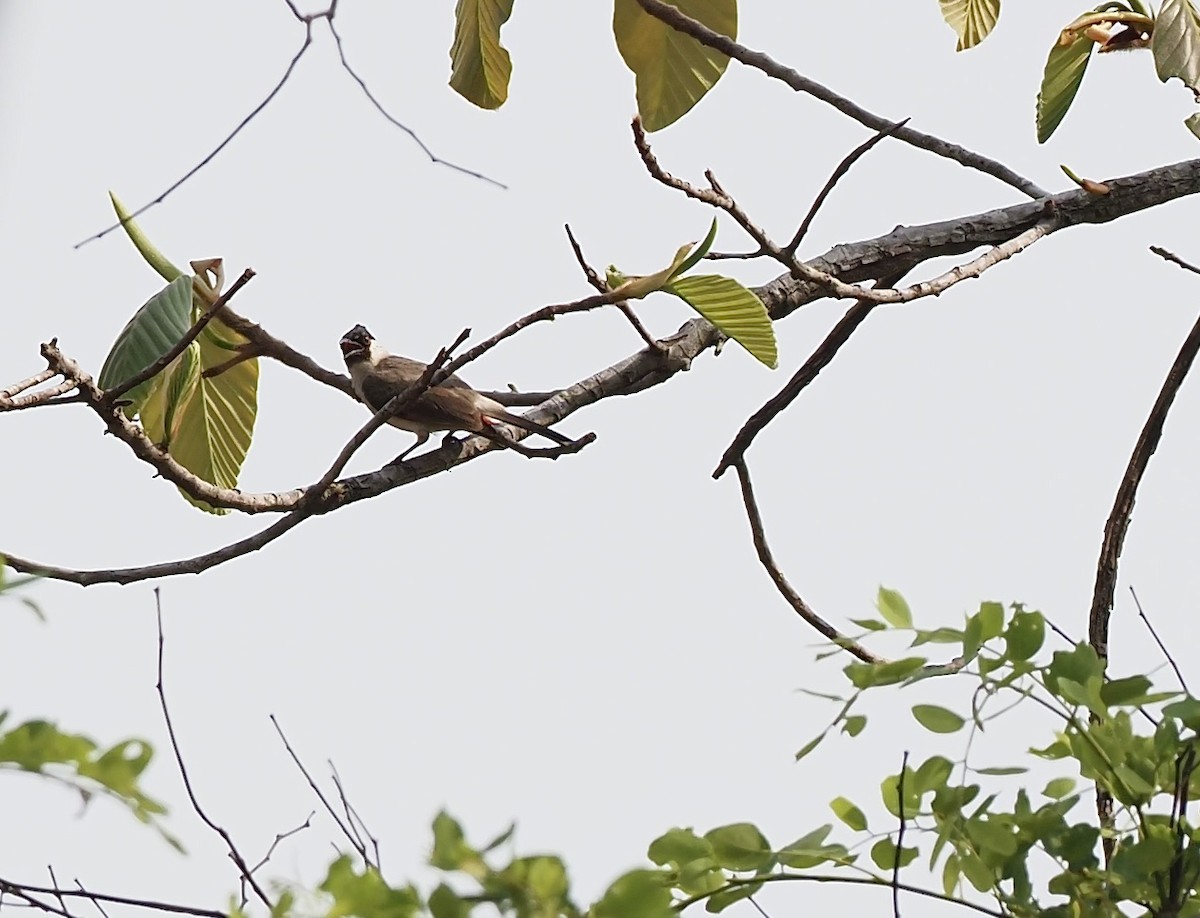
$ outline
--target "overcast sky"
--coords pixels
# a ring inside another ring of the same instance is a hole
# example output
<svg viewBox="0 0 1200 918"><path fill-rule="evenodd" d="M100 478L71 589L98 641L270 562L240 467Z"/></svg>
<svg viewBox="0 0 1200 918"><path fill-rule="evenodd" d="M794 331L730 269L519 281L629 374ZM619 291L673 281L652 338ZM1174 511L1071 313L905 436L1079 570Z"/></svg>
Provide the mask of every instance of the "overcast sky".
<svg viewBox="0 0 1200 918"><path fill-rule="evenodd" d="M273 712L315 773L331 758L382 846L386 876L425 882L430 819L446 806L480 843L517 819L519 852L562 852L585 905L669 826L756 821L777 846L830 819L828 800L845 793L876 815L879 781L911 754L961 750L922 731L906 711L922 694L966 709L970 679L877 698L867 734L792 762L833 711L795 689L843 690L839 660L813 663L815 637L777 596L754 558L734 476L709 477L735 430L805 358L846 307L826 301L806 307L778 326L781 368L773 374L734 346L658 388L592 406L560 424L568 435L596 431L596 444L551 464L502 453L305 524L260 552L200 575L164 581L168 697L197 794L253 859L317 805L267 721ZM361 321L391 350L426 360L468 325L478 341L533 308L589 294L561 229L569 221L593 263L649 273L706 229L712 214L650 180L629 141L634 82L614 49L608 5L521 0L503 37L515 60L510 102L498 112L479 112L447 88L453 4L343 4L337 16L349 56L382 101L439 155L497 178L507 192L436 165L373 110L341 68L325 29L277 99L207 167L140 222L174 262L221 255L230 276L256 269L238 309L326 366L341 370L338 336ZM833 622L869 614L878 584L902 590L922 626L955 625L982 600L1024 601L1082 637L1103 525L1136 435L1200 302L1200 284L1146 252L1153 243L1199 261L1194 202L1185 200L1105 226L1071 229L937 299L880 310L748 454L774 549L799 592ZM56 335L64 352L95 373L127 318L162 285L120 234L72 249L111 221L110 188L133 207L153 198L216 145L281 76L303 33L282 2L59 4L0 2L0 256L6 303L0 386L42 369L37 344ZM874 111L986 153L1055 191L1069 186L1057 165L1100 179L1200 155L1183 122L1193 104L1179 84L1159 85L1148 54L1094 62L1075 107L1049 145L1037 146L1032 115L1045 54L1074 5L1008 3L994 37L960 56L934 2L743 3L741 38ZM170 759L156 694L153 585L79 587L45 582L31 592L49 616L43 625L11 603L3 610L0 703L18 720L46 716L107 743L142 735L160 748L145 785L172 808L167 824L191 852L183 858L106 800L79 816L79 800L56 785L18 774L0 780L0 876L35 882L48 865L97 889L223 907L237 882L219 841L194 818ZM1 549L79 568L138 565L196 555L257 531L263 520L201 515L78 406L3 415ZM709 166L760 225L786 240L838 160L869 133L826 107L735 63L708 99L652 141L666 169L697 180ZM1185 385L1139 496L1113 619L1114 670L1141 670L1159 663L1127 597L1132 582L1168 643L1193 635L1200 397ZM839 187L813 226L804 254L911 225L1017 203L1021 195L995 180L899 143L883 143ZM314 481L368 416L362 407L278 364L263 364L258 425L240 486L277 492ZM565 387L633 353L640 343L615 309L532 327L463 372L478 387ZM280 848L266 872L272 880L318 883L338 837L320 820ZM412 441L389 427L357 454L350 471L377 469ZM664 296L638 306L653 332L667 335L690 316L684 304ZM870 894L791 889L763 897L779 908L825 896L880 905ZM1048 725L984 749L1003 763L1049 738ZM777 275L770 264L726 263L749 285ZM722 222L717 248L746 248L737 228Z"/></svg>

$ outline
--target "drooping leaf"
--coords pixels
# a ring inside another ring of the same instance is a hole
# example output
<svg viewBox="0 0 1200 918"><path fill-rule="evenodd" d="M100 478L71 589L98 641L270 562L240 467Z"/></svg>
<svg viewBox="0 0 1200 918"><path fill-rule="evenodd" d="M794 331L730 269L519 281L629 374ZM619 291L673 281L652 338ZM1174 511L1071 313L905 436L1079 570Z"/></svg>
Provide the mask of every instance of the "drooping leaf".
<svg viewBox="0 0 1200 918"><path fill-rule="evenodd" d="M1078 34L1070 44L1063 45L1057 40L1049 53L1037 99L1036 125L1038 143L1045 143L1061 123L1074 99L1084 76L1094 45L1091 40Z"/></svg>
<svg viewBox="0 0 1200 918"><path fill-rule="evenodd" d="M192 295L192 279L190 275L180 275L146 302L120 332L103 365L96 383L103 389L115 387L145 369L169 351L191 327ZM158 384L161 376L142 383L123 397L131 403L124 411L131 418L136 416L153 387Z"/></svg>
<svg viewBox="0 0 1200 918"><path fill-rule="evenodd" d="M1151 46L1159 79L1165 82L1173 77L1180 78L1193 92L1200 88L1200 22L1195 9L1188 0L1163 0L1153 31Z"/></svg>
<svg viewBox="0 0 1200 918"><path fill-rule="evenodd" d="M511 15L514 0L459 0L456 6L454 39L450 54L452 64L451 87L470 102L483 109L496 109L506 102L512 67L509 52L500 45L500 30Z"/></svg>
<svg viewBox="0 0 1200 918"><path fill-rule="evenodd" d="M728 65L729 58L703 45L645 12L635 0L616 0L614 7L613 29L618 49L627 66L635 73L638 108L647 131L655 131L668 126L684 115L716 84ZM673 5L686 15L731 38L737 38L737 0L674 0Z"/></svg>
<svg viewBox="0 0 1200 918"><path fill-rule="evenodd" d="M110 199L117 217L130 240L149 265L168 283L175 281L183 272L172 263L151 243L131 217L130 213L117 196L110 191Z"/></svg>
<svg viewBox="0 0 1200 918"><path fill-rule="evenodd" d="M916 848L906 847L898 849L891 838L885 837L876 842L871 848L870 855L872 860L880 870L891 871L897 866L903 867L913 862L917 857L919 853Z"/></svg>
<svg viewBox="0 0 1200 918"><path fill-rule="evenodd" d="M719 275L692 275L677 278L663 287L663 291L680 297L728 337L736 341L761 362L772 369L778 365L778 354L773 325L764 305L757 296L734 279Z"/></svg>
<svg viewBox="0 0 1200 918"><path fill-rule="evenodd" d="M957 51L961 52L978 44L990 33L995 26L1000 12L1000 0L939 0L943 17L958 36Z"/></svg>
<svg viewBox="0 0 1200 918"><path fill-rule="evenodd" d="M245 360L210 378L205 378L202 372L189 375L176 402L167 404L169 452L176 461L202 479L223 488L236 488L242 465L251 443L257 410L257 387L259 368L256 360ZM243 339L218 320L212 320L197 338L200 369L216 367L229 360L231 342L240 343ZM226 509L212 507L185 494L185 498L201 509L218 514L228 513Z"/></svg>

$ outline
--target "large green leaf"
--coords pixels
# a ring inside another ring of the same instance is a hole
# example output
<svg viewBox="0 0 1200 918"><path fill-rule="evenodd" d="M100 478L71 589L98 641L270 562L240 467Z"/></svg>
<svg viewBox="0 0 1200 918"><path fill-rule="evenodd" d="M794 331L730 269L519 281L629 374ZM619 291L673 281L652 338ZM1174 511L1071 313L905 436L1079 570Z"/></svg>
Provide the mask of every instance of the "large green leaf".
<svg viewBox="0 0 1200 918"><path fill-rule="evenodd" d="M1157 74L1164 83L1174 76L1180 79L1195 93L1200 87L1200 22L1195 9L1188 0L1164 0L1155 22L1151 43Z"/></svg>
<svg viewBox="0 0 1200 918"><path fill-rule="evenodd" d="M958 36L957 51L963 51L980 43L995 27L1000 11L1000 0L939 0L943 18L954 30Z"/></svg>
<svg viewBox="0 0 1200 918"><path fill-rule="evenodd" d="M1069 45L1063 45L1056 41L1048 56L1037 100L1036 126L1038 143L1044 143L1053 134L1065 116L1076 95L1087 67L1094 45L1090 39L1079 35Z"/></svg>
<svg viewBox="0 0 1200 918"><path fill-rule="evenodd" d="M242 464L251 444L257 409L258 364L255 359L237 363L213 378L205 378L201 372L190 372L178 387L178 395L167 400L168 453L180 464L204 480L223 488L236 488ZM213 368L229 360L231 348L243 342L239 336L218 320L212 320L197 339L200 370ZM229 511L193 499L185 493L186 500L208 512L223 514ZM182 366L176 377L188 372Z"/></svg>
<svg viewBox="0 0 1200 918"><path fill-rule="evenodd" d="M115 387L145 369L169 351L183 336L191 325L192 301L192 276L181 274L143 305L119 334L101 370L97 383L103 389ZM124 396L131 404L125 409L128 416L135 416L160 379L161 375L136 387Z"/></svg>
<svg viewBox="0 0 1200 918"><path fill-rule="evenodd" d="M618 48L626 64L635 74L638 106L646 130L653 131L669 126L689 111L715 84L727 67L730 59L672 28L644 11L635 0L616 0L614 7L613 28ZM737 38L737 0L673 0L673 4L686 15L731 38Z"/></svg>
<svg viewBox="0 0 1200 918"><path fill-rule="evenodd" d="M675 279L661 289L681 298L726 335L740 344L756 358L770 368L777 367L777 346L772 323L764 305L757 296L734 279L719 275L694 275Z"/></svg>
<svg viewBox="0 0 1200 918"><path fill-rule="evenodd" d="M137 414L148 437L192 473L218 487L235 488L252 437L257 411L258 358L241 361L208 379L203 373L227 363L247 340L214 317L185 352L157 376L129 394L134 403L126 413ZM166 306L149 309L154 300L146 304L124 330L102 372L99 385L112 385L144 368L170 349L219 295L204 276L181 275L177 268L152 244L115 195L110 195L117 215L134 246L153 269L172 282L159 296L173 290L168 322L159 316ZM122 357L122 367L132 365L133 369L108 369L127 335L134 341L132 358ZM187 500L207 512L223 514L229 511L193 499L181 490ZM198 272L207 270L201 262L195 262ZM213 282L219 285L219 269Z"/></svg>
<svg viewBox="0 0 1200 918"><path fill-rule="evenodd" d="M496 109L506 101L512 68L510 54L500 45L500 30L511 14L514 0L458 0L455 13L455 30L453 43L450 53L452 64L451 87L473 104L486 109Z"/></svg>

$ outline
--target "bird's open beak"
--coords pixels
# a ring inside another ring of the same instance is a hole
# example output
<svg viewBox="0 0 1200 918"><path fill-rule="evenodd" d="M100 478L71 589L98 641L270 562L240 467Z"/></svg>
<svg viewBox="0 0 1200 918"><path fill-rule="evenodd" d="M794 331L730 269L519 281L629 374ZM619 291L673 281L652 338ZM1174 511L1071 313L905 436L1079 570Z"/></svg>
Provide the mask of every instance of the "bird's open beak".
<svg viewBox="0 0 1200 918"><path fill-rule="evenodd" d="M340 345L344 358L365 351L365 347L359 342L349 338L344 338L340 340Z"/></svg>

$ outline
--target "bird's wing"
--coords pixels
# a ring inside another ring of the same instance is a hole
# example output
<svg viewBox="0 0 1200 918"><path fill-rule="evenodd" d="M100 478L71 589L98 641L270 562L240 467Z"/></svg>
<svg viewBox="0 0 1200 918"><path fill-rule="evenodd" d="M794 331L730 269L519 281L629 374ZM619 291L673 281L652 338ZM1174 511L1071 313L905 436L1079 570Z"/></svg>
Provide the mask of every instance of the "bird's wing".
<svg viewBox="0 0 1200 918"><path fill-rule="evenodd" d="M481 415L476 403L477 393L459 377L453 377L426 391L414 402L401 409L400 416L416 425L429 430L478 430L481 425ZM402 388L415 382L425 370L427 365L411 359L395 356L388 356L379 362L376 373L369 374L362 380L362 394L368 405L377 411Z"/></svg>

